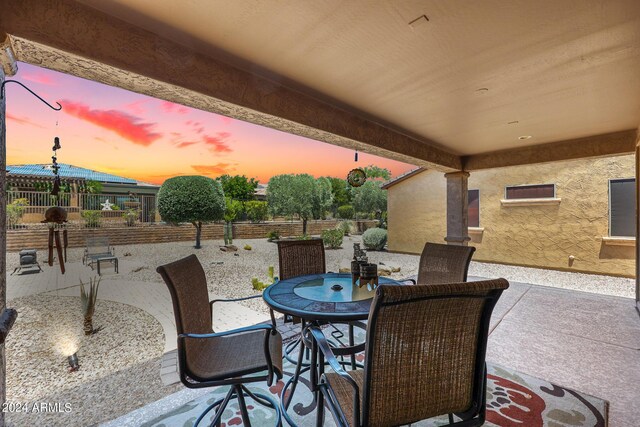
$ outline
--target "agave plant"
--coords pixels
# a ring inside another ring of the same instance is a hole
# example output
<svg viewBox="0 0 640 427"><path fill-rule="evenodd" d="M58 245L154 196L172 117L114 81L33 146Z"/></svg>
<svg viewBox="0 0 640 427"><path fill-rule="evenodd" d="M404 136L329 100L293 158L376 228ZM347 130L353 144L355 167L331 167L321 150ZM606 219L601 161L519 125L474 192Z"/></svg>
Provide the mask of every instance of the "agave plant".
<svg viewBox="0 0 640 427"><path fill-rule="evenodd" d="M85 335L91 335L96 333L102 328L94 329L92 322L98 290L101 278L95 277L89 279L89 286L88 293L85 288L85 284L80 279L80 287L82 308L84 317L84 331Z"/></svg>

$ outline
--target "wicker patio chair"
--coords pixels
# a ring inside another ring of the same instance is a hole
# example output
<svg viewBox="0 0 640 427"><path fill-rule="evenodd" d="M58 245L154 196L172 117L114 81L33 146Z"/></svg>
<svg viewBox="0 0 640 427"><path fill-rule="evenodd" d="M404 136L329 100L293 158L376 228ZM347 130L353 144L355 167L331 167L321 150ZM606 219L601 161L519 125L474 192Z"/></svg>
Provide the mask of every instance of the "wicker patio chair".
<svg viewBox="0 0 640 427"><path fill-rule="evenodd" d="M277 241L279 264L279 279L284 280L289 278L303 275L318 274L322 274L326 272L326 266L324 244L322 239L311 239L307 240L281 240ZM285 316L284 321L298 323L302 322L298 317Z"/></svg>
<svg viewBox="0 0 640 427"><path fill-rule="evenodd" d="M244 425L250 425L245 397L248 396L258 403L273 408L276 412L276 424L281 426L281 414L276 401L270 396L251 392L243 384L266 381L270 386L273 382L274 376L278 379L282 378L282 338L273 325L261 324L224 332L214 333L212 326L212 313L214 302L235 300L209 300L205 273L195 254L177 261L158 267L157 271L163 278L171 294L178 336L178 358L180 378L185 387L196 388L232 385L225 398L215 401L201 414L194 425L198 424L211 409L217 408L212 425L218 425L225 408L231 399L237 397Z"/></svg>
<svg viewBox="0 0 640 427"><path fill-rule="evenodd" d="M407 286L401 285L381 285L377 290L370 311L365 350L365 369L346 372L333 354L321 330L315 326L306 329L313 337L314 349L318 353L321 370L326 360L333 371L321 375L318 395L318 426L324 419L324 400L339 426L391 426L408 424L448 413L450 424L458 426L476 426L484 424L486 409L486 374L485 357L490 319L493 309L503 290L510 286L504 278L484 281L451 284ZM455 423L453 413L460 419Z"/></svg>
<svg viewBox="0 0 640 427"><path fill-rule="evenodd" d="M277 241L279 261L279 278L282 280L297 276L313 274L322 274L326 272L326 268L324 244L322 239L310 239L308 240L281 240Z"/></svg>
<svg viewBox="0 0 640 427"><path fill-rule="evenodd" d="M440 244L427 242L423 250L420 258L418 275L417 280L417 284L438 284L466 282L469 265L476 248L471 246L464 246ZM414 279L409 279L412 283L416 283Z"/></svg>

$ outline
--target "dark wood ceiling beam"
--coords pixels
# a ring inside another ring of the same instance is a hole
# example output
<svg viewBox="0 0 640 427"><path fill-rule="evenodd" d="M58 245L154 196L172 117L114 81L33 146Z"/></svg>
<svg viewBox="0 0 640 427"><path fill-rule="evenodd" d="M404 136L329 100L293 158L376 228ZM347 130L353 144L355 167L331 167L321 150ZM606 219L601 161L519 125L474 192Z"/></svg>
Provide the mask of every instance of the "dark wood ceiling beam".
<svg viewBox="0 0 640 427"><path fill-rule="evenodd" d="M537 145L462 157L463 169L469 171L497 168L501 167L553 162L586 158L592 158L631 154L635 152L636 141L639 133L636 129L623 131Z"/></svg>
<svg viewBox="0 0 640 427"><path fill-rule="evenodd" d="M461 169L460 157L437 146L430 140L419 140L301 92L289 88L277 82L240 69L186 47L76 2L60 0L0 0L0 37L10 36L17 59L37 65L114 85L155 97L210 111L352 149L357 148L373 154L446 171Z"/></svg>

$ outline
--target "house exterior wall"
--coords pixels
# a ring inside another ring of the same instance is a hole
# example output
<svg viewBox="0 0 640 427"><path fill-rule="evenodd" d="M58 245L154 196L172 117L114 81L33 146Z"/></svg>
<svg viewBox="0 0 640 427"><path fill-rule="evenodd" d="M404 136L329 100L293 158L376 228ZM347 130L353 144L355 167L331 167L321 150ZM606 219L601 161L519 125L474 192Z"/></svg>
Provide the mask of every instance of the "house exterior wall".
<svg viewBox="0 0 640 427"><path fill-rule="evenodd" d="M471 244L477 248L473 260L555 269L635 277L635 251L633 242L627 241L625 246L602 239L609 236L609 179L635 178L635 163L633 154L609 158L575 160L555 163L520 166L472 172L469 179L469 189L479 189L480 196L480 230L470 229ZM427 170L388 187L388 246L390 251L420 253L426 241L443 243L446 232L446 181L442 173ZM501 203L507 186L527 184L555 184L559 203L543 204L508 205Z"/></svg>

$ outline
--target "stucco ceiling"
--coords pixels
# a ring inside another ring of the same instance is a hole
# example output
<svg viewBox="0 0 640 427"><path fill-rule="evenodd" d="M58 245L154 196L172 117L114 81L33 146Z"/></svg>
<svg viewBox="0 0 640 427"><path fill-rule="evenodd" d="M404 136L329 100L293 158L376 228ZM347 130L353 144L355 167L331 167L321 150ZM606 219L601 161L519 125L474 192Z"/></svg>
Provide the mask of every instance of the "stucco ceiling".
<svg viewBox="0 0 640 427"><path fill-rule="evenodd" d="M304 91L408 134L433 141L456 154L469 155L638 128L640 118L640 0L519 0L345 1L191 0L80 0L85 4L189 47ZM531 139L519 140L523 135L531 135Z"/></svg>

